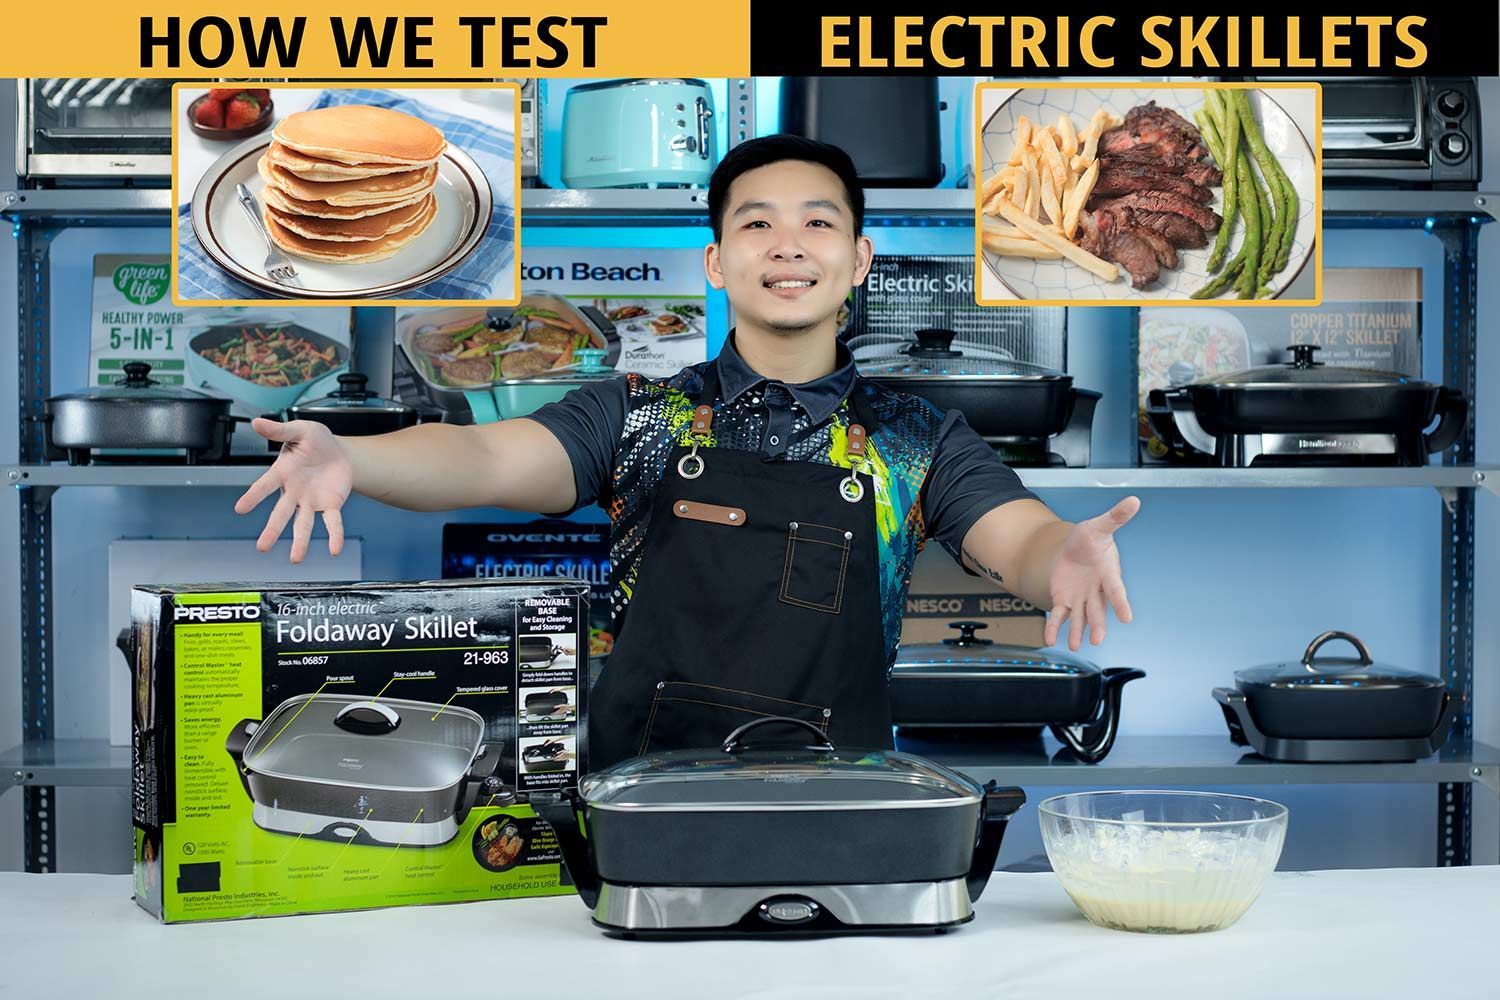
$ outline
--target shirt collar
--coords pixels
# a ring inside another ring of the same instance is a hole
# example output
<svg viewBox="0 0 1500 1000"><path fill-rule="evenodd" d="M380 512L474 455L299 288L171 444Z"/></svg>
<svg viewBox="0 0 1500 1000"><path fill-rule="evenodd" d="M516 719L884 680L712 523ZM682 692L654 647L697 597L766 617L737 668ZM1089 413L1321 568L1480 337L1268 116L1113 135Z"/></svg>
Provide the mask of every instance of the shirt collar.
<svg viewBox="0 0 1500 1000"><path fill-rule="evenodd" d="M843 342L836 342L835 370L813 381L785 386L795 401L801 405L815 424L824 422L837 410L852 389L856 372L851 352ZM721 387L725 401L733 401L746 392L772 382L752 369L737 351L734 333L732 329L717 358L718 372Z"/></svg>

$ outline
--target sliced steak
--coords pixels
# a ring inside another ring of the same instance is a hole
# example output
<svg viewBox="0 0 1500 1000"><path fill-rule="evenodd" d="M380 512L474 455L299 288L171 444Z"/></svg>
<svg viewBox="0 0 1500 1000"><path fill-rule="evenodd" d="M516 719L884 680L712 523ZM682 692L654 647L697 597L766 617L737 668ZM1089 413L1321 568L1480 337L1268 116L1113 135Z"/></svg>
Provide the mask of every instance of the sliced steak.
<svg viewBox="0 0 1500 1000"><path fill-rule="evenodd" d="M1120 226L1115 216L1108 212L1094 213L1094 220L1105 251L1104 256L1119 264L1130 274L1133 288L1141 289L1158 279L1160 263L1151 244L1127 227Z"/></svg>
<svg viewBox="0 0 1500 1000"><path fill-rule="evenodd" d="M1156 146L1147 144L1131 146L1101 158L1101 173L1125 165L1133 165L1180 176L1191 183L1202 186L1221 186L1223 179L1222 171L1211 163L1192 160L1186 157L1164 151Z"/></svg>
<svg viewBox="0 0 1500 1000"><path fill-rule="evenodd" d="M1121 209L1128 213L1132 224L1161 234L1175 249L1197 249L1208 245L1208 238L1203 229L1190 220L1182 216L1170 213L1143 211L1128 209Z"/></svg>
<svg viewBox="0 0 1500 1000"><path fill-rule="evenodd" d="M1112 155L1144 145L1158 149L1163 155L1176 156L1195 162L1208 159L1208 151L1198 130L1177 113L1149 102L1129 110L1121 127L1107 132L1099 139L1098 152L1104 155Z"/></svg>
<svg viewBox="0 0 1500 1000"><path fill-rule="evenodd" d="M1125 124L1130 125L1148 122L1158 127L1173 128L1185 132L1197 142L1202 143L1202 137L1196 125L1174 110L1157 105L1154 100L1130 109L1125 116Z"/></svg>
<svg viewBox="0 0 1500 1000"><path fill-rule="evenodd" d="M1216 232L1221 222L1221 217L1206 206L1171 192L1161 191L1139 191L1111 199L1090 199L1088 207L1094 209L1119 207L1123 208L1138 209L1142 211L1175 213L1192 221L1207 232Z"/></svg>
<svg viewBox="0 0 1500 1000"><path fill-rule="evenodd" d="M1179 176L1137 164L1128 163L1115 165L1106 160L1106 165L1102 167L1093 191L1093 195L1112 196L1128 194L1133 192L1155 190L1172 192L1205 205L1213 200L1213 192L1211 188L1199 186Z"/></svg>
<svg viewBox="0 0 1500 1000"><path fill-rule="evenodd" d="M1175 249L1166 237L1148 227L1131 222L1122 226L1120 230L1141 240L1150 246L1161 268L1173 269L1178 266L1178 256Z"/></svg>
<svg viewBox="0 0 1500 1000"><path fill-rule="evenodd" d="M1079 214L1080 229L1074 241L1083 249L1094 256L1103 258L1107 256L1101 234L1092 212L1084 211Z"/></svg>

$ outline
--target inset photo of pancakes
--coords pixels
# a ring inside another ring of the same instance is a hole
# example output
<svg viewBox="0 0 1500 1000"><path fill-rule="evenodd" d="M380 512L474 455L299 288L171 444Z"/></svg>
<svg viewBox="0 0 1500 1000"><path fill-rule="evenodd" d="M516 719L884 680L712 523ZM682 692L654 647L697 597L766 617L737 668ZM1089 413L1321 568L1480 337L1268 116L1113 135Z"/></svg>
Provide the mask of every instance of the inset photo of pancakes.
<svg viewBox="0 0 1500 1000"><path fill-rule="evenodd" d="M261 132L237 141L220 140L211 130L190 128L185 113L233 90L174 87L179 120L175 133L174 200L180 209L174 239L173 300L178 305L250 304L272 298L318 303L394 304L459 302L480 305L514 305L519 297L517 117L519 87L515 83L393 89L269 87L272 123Z"/></svg>

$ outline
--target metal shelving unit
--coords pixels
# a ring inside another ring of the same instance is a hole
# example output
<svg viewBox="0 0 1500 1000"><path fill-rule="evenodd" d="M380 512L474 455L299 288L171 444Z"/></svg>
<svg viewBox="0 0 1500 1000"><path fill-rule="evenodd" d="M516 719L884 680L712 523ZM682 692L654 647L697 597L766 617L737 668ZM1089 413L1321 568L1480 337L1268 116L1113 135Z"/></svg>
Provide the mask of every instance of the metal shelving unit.
<svg viewBox="0 0 1500 1000"><path fill-rule="evenodd" d="M29 742L0 752L0 796L13 787L129 787L131 748L114 746L101 739L71 739Z"/></svg>
<svg viewBox="0 0 1500 1000"><path fill-rule="evenodd" d="M1500 466L1432 466L1420 468L1286 468L1242 469L1149 467L1017 468L1017 473L1029 489L1097 489L1120 490L1224 488L1432 488L1444 491L1481 487L1500 496ZM0 468L0 480L14 486L43 490L69 486L116 487L246 487L270 466L264 463L217 466L153 465L25 465Z"/></svg>
<svg viewBox="0 0 1500 1000"><path fill-rule="evenodd" d="M1500 748L1476 743L1465 749L1447 748L1428 760L1414 762L1337 764L1284 763L1267 760L1242 747L1236 747L1224 736L1143 735L1120 741L1106 759L1094 765L1083 763L1056 744L1006 749L991 747L961 747L946 743L898 740L898 748L915 752L960 770L981 782L995 780L1003 784L1036 785L1081 785L1111 788L1195 785L1295 785L1361 783L1479 783L1500 796Z"/></svg>
<svg viewBox="0 0 1500 1000"><path fill-rule="evenodd" d="M1088 766L1041 751L929 746L925 752L985 779L1021 784L1114 786L1218 784L1437 783L1438 865L1467 864L1470 858L1471 788L1476 782L1500 796L1500 749L1472 742L1474 507L1477 491L1500 492L1500 466L1475 466L1473 420L1464 437L1436 466L1412 469L1277 469L1257 470L1114 468L1020 470L1026 485L1039 489L1306 488L1433 488L1442 496L1442 598L1441 661L1445 678L1466 707L1445 750L1429 760L1401 764L1285 765L1258 759L1221 736L1143 736L1122 740L1104 763ZM262 472L265 466L58 466L43 463L40 431L31 419L50 391L50 241L72 225L170 225L170 192L157 188L0 191L0 216L12 222L18 257L19 464L3 469L4 482L29 494L20 506L17 567L22 621L34 624L21 634L23 744L0 752L0 793L20 786L25 796L25 863L28 871L53 870L56 787L129 785L129 750L98 740L53 740L52 495L60 487L243 488ZM1323 216L1327 228L1423 228L1444 243L1444 381L1474 397L1478 232L1500 206L1500 194L1461 192L1327 191ZM682 226L705 224L706 191L569 191L527 189L520 193L523 225L594 226L617 224ZM868 191L868 216L874 223L960 225L973 221L973 193L970 189L902 190ZM732 80L731 102L739 109L731 127L730 146L754 131L753 86Z"/></svg>

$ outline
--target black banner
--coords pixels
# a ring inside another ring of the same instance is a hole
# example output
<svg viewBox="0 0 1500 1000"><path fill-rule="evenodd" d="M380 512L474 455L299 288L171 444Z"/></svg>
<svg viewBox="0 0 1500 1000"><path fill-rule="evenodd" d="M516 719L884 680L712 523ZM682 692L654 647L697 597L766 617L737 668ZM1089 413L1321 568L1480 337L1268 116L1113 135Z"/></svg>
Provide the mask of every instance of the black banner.
<svg viewBox="0 0 1500 1000"><path fill-rule="evenodd" d="M1215 11L1200 3L1158 2L1143 13L1121 13L1118 6L1093 3L1024 5L944 4L871 15L869 5L758 0L751 7L751 74L757 76L881 75L885 74L987 76L1000 78L1201 76L1231 79L1285 77L1468 75L1500 75L1500 4L1439 8L1432 4L1376 2L1309 10L1307 5Z"/></svg>

